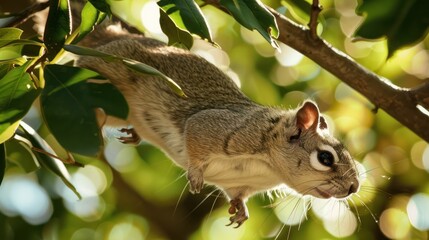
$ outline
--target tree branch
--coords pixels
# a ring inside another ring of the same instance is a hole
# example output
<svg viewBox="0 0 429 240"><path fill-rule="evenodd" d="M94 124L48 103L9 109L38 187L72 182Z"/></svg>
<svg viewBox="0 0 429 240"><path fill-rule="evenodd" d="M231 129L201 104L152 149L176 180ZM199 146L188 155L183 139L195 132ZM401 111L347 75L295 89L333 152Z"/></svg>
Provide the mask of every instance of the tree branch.
<svg viewBox="0 0 429 240"><path fill-rule="evenodd" d="M429 88L426 84L416 90L398 87L386 79L377 75L356 62L347 55L334 47L322 39L312 39L309 30L302 26L294 23L276 11L268 7L272 13L276 18L280 33L278 40L283 43L295 49L312 60L370 100L376 107L382 109L416 134L429 143L429 116L425 114L416 107L419 103L417 100L428 95L426 90ZM414 94L418 93L416 98Z"/></svg>
<svg viewBox="0 0 429 240"><path fill-rule="evenodd" d="M427 115L417 108L417 105L423 106L427 110L429 105L428 93L429 83L413 89L403 88L397 86L393 84L387 79L378 75L362 66L346 54L335 48L322 39L318 38L316 32L316 38L314 38L315 30L314 24L318 22L314 15L318 15L318 11L314 9L314 5L317 4L318 0L314 0L312 8L312 19L309 24L312 30L293 22L270 7L266 6L275 17L279 28L279 41L295 49L315 62L345 83L364 96L375 105L375 109L382 109L402 124L429 143L429 115ZM221 10L218 0L206 0L206 2Z"/></svg>

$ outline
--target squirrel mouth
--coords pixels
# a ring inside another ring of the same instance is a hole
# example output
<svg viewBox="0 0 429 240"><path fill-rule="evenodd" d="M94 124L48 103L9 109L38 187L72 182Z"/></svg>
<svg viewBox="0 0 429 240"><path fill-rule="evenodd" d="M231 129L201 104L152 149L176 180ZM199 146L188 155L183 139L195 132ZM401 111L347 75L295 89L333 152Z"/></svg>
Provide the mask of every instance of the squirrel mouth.
<svg viewBox="0 0 429 240"><path fill-rule="evenodd" d="M315 188L315 190L322 198L326 198L327 199L332 197L333 196L329 193L325 191L318 188Z"/></svg>

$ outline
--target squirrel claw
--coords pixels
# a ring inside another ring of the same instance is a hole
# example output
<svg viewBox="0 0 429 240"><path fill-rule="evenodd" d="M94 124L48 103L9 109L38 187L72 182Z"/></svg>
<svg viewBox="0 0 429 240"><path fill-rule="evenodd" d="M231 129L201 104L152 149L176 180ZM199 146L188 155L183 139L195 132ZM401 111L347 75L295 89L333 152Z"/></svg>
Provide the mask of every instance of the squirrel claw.
<svg viewBox="0 0 429 240"><path fill-rule="evenodd" d="M138 144L141 140L139 136L134 129L134 128L123 128L118 130L121 131L119 132L125 133L131 136L122 137L118 137L118 140L123 143L126 144Z"/></svg>
<svg viewBox="0 0 429 240"><path fill-rule="evenodd" d="M230 223L225 226L230 226L235 223L238 224L233 228L239 228L248 218L249 217L247 208L243 200L237 198L230 201L230 203L231 205L228 211L230 211L228 212L235 215L231 216L229 220L231 221Z"/></svg>

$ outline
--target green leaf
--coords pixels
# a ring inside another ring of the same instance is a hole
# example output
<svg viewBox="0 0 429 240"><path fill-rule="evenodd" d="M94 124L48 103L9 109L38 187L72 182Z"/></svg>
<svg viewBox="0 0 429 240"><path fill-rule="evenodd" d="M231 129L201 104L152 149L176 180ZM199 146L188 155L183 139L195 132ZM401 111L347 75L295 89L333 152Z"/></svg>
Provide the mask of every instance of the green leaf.
<svg viewBox="0 0 429 240"><path fill-rule="evenodd" d="M22 52L21 54L22 48L22 46L5 46L1 48L0 49L0 61L4 62L22 58Z"/></svg>
<svg viewBox="0 0 429 240"><path fill-rule="evenodd" d="M71 15L68 0L50 0L50 5L49 12L44 34L44 41L47 47L48 51L47 56L51 61L62 48L65 42L66 37L71 34Z"/></svg>
<svg viewBox="0 0 429 240"><path fill-rule="evenodd" d="M69 189L73 191L78 198L81 199L81 195L79 193L70 181L70 176L63 162L50 156L56 156L55 152L45 140L30 126L23 122L21 122L20 125L25 133L26 136L33 146L33 147L37 148L46 152L46 154L38 152L35 152L35 154L42 165L59 177Z"/></svg>
<svg viewBox="0 0 429 240"><path fill-rule="evenodd" d="M25 45L29 45L44 46L44 44L40 42L35 41L26 39L19 39L8 41L9 40L4 40L0 39L0 45L5 46Z"/></svg>
<svg viewBox="0 0 429 240"><path fill-rule="evenodd" d="M258 0L220 0L220 4L228 10L234 18L238 22L243 26L251 30L256 30L275 48L279 48L278 44L272 37L278 37L278 29L276 21L274 17L264 5Z"/></svg>
<svg viewBox="0 0 429 240"><path fill-rule="evenodd" d="M182 90L179 85L172 80L172 79L155 69L151 67L150 66L134 60L128 59L123 59L122 62L129 68L139 72L152 75L159 76L166 80L166 82L171 89L177 94L182 97L186 97L185 93Z"/></svg>
<svg viewBox="0 0 429 240"><path fill-rule="evenodd" d="M67 150L84 155L89 155L93 156L98 153L102 145L102 138L95 114L95 108L102 108L109 115L124 119L127 117L128 113L127 103L119 91L112 85L108 83L96 83L83 81L95 76L94 72L84 69L75 67L59 65L46 65L45 72L46 87L41 96L42 113L49 128L60 144Z"/></svg>
<svg viewBox="0 0 429 240"><path fill-rule="evenodd" d="M0 135L5 132L11 132L11 128L16 129L16 123L27 113L35 99L39 94L40 90L36 89L30 76L26 71L26 69L30 62L28 62L24 65L10 70L0 81ZM1 142L5 142L4 136L2 136Z"/></svg>
<svg viewBox="0 0 429 240"><path fill-rule="evenodd" d="M64 48L65 50L73 53L78 55L87 56L99 57L102 58L107 61L112 61L116 59L120 59L120 57L119 57L101 52L97 50L85 47L74 45L65 45Z"/></svg>
<svg viewBox="0 0 429 240"><path fill-rule="evenodd" d="M115 60L120 61L129 68L142 73L152 75L158 76L165 80L172 90L182 97L186 97L186 96L182 89L173 80L156 69L148 65L132 59L124 58L114 55L107 54L96 50L84 47L73 45L65 45L64 49L73 53L80 55L88 56L99 57L107 61L113 61Z"/></svg>
<svg viewBox="0 0 429 240"><path fill-rule="evenodd" d="M280 2L284 5L294 18L296 19L303 24L307 24L308 23L310 19L311 5L310 3L304 0L284 0Z"/></svg>
<svg viewBox="0 0 429 240"><path fill-rule="evenodd" d="M31 57L36 57L40 56L41 50L40 52L40 47L44 47L43 43L37 41L24 39L15 39L17 40L6 41L0 40L0 44L3 44L3 47L0 48L0 62L3 63L11 61L13 63L22 62L22 59L25 63L26 58ZM24 55L26 56L24 59ZM28 50L33 50L31 51Z"/></svg>
<svg viewBox="0 0 429 240"><path fill-rule="evenodd" d="M13 138L5 142L5 146L7 151L7 159L11 162L15 163L17 165L27 173L35 171L39 169L40 165L35 154L33 153L32 148L33 147L30 141L24 137L17 134Z"/></svg>
<svg viewBox="0 0 429 240"><path fill-rule="evenodd" d="M213 42L211 34L206 20L201 10L197 4L192 0L162 0L157 3L166 13L170 13L175 11L179 11L180 16L187 30L188 30L192 33L197 35L204 39L206 39L210 42Z"/></svg>
<svg viewBox="0 0 429 240"><path fill-rule="evenodd" d="M2 143L6 142L6 141L14 136L15 132L19 125L19 120L9 125L6 125L4 131L0 133L0 143Z"/></svg>
<svg viewBox="0 0 429 240"><path fill-rule="evenodd" d="M20 39L21 36L23 32L21 29L15 28L0 28L0 48L15 40Z"/></svg>
<svg viewBox="0 0 429 240"><path fill-rule="evenodd" d="M0 64L0 78L3 78L7 73L8 72L11 70L12 66L13 65L7 64Z"/></svg>
<svg viewBox="0 0 429 240"><path fill-rule="evenodd" d="M57 92L58 91L63 90L76 84L80 83L89 79L104 79L99 74L93 71L85 69L82 69L79 73L75 75L71 75L67 80L66 82L62 82L57 86L54 84L49 84L45 87L44 92L44 94L49 96L50 95ZM71 68L65 67L67 68L60 67L60 71L64 70L66 75L68 70L69 71L75 71L70 69L74 69L75 68ZM48 69L50 69L54 66L58 66L60 65L49 65ZM51 88L54 87L56 88Z"/></svg>
<svg viewBox="0 0 429 240"><path fill-rule="evenodd" d="M100 16L100 11L91 4L91 2L86 2L86 3L83 8L81 13L81 17L82 21L81 22L79 31L79 35L74 41L75 43L79 41L94 29L94 25L98 22L99 14Z"/></svg>
<svg viewBox="0 0 429 240"><path fill-rule="evenodd" d="M405 46L415 44L423 39L428 32L429 26L429 16L428 12L429 6L429 1L425 0L411 0L407 1L399 0L362 0L356 11L360 15L365 16L365 19L354 35L358 38L375 39L386 37L387 39L389 58L397 50Z"/></svg>
<svg viewBox="0 0 429 240"><path fill-rule="evenodd" d="M2 182L2 179L3 181L6 165L6 155L5 146L2 142L2 144L0 144L0 186Z"/></svg>
<svg viewBox="0 0 429 240"><path fill-rule="evenodd" d="M182 45L187 49L191 48L193 44L193 39L189 32L183 30L179 28L169 16L160 8L160 22L161 28L164 34L166 34L169 40L168 45L178 45L176 44Z"/></svg>
<svg viewBox="0 0 429 240"><path fill-rule="evenodd" d="M100 11L108 14L109 16L112 15L111 9L109 4L104 0L89 0L89 1L94 7Z"/></svg>

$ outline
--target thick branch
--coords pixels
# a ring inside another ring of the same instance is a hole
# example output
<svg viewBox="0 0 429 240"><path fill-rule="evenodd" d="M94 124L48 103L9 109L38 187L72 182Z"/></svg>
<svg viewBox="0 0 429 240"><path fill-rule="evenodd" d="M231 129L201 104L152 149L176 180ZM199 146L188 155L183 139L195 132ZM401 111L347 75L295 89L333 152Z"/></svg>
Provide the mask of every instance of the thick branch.
<svg viewBox="0 0 429 240"><path fill-rule="evenodd" d="M356 62L346 54L335 48L325 41L317 37L314 25L318 23L316 17L319 12L314 5L318 3L318 0L313 0L312 18L309 23L311 30L292 22L284 16L269 7L267 7L275 17L277 22L280 34L278 38L279 41L295 49L312 60L357 91L366 97L375 105L376 109L381 108L409 129L429 143L429 116L420 111L416 106L419 104L426 108L429 105L426 91L428 87L424 86L420 88L411 89L401 88L393 84L389 80L377 75ZM218 8L221 7L216 0L207 1L212 5ZM421 98L425 98L423 102Z"/></svg>
<svg viewBox="0 0 429 240"><path fill-rule="evenodd" d="M311 38L309 30L292 22L274 10L270 9L276 18L280 33L278 40L286 44L300 52L311 59L354 89L366 97L377 107L382 109L429 143L429 117L416 108L417 103L414 99L412 90L398 87L386 79L375 74L356 62L344 53L336 49L323 40Z"/></svg>

